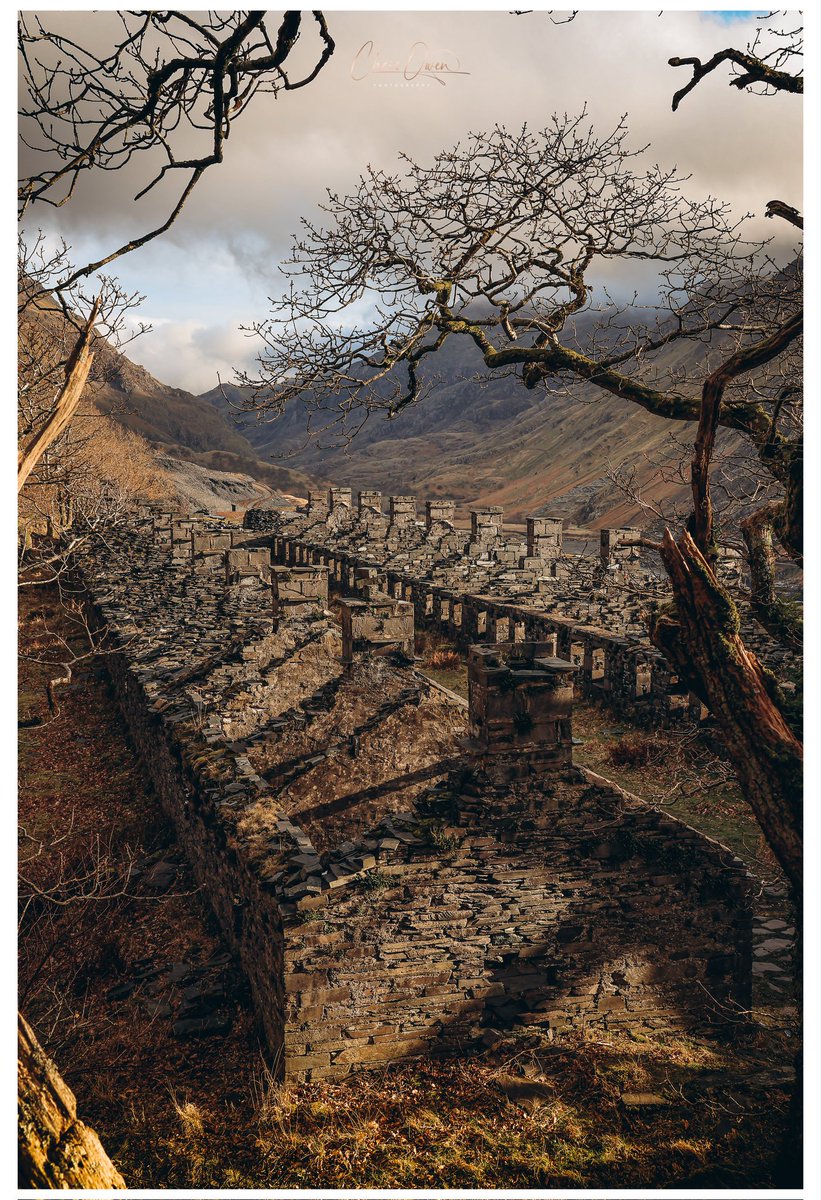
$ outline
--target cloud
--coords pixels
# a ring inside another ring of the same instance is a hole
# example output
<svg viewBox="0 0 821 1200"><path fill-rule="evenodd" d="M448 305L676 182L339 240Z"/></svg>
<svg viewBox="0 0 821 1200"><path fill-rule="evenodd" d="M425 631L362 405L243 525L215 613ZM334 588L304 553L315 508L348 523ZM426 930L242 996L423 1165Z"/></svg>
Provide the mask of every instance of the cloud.
<svg viewBox="0 0 821 1200"><path fill-rule="evenodd" d="M199 394L211 390L221 380L226 383L232 379L235 368L253 365L257 345L238 329L232 319L222 324L204 324L195 320L171 321L148 314L142 318L152 324L151 331L139 337L126 348L127 356L144 367L163 383Z"/></svg>
<svg viewBox="0 0 821 1200"><path fill-rule="evenodd" d="M729 200L738 212L755 211L759 235L778 235L785 251L793 244L789 232L762 218L767 200L778 198L800 207L802 148L800 96L751 96L729 86L729 73L715 72L687 97L676 114L671 113L672 94L690 76L666 64L672 56L709 57L729 40L714 12L582 12L571 24L553 25L545 12L329 12L328 19L338 49L311 86L278 97L258 96L232 128L223 164L212 168L197 187L177 223L162 238L115 265L126 285L147 293L147 310L180 326L177 345L162 333L169 356L164 366L152 349L153 373L180 383L183 366L192 373L184 386L199 387L211 351L191 331L226 329L267 313L267 297L282 286L277 268L303 215L317 220L326 189L348 191L367 163L396 172L400 150L425 162L466 135L495 125L543 127L554 111L576 113L586 105L595 124L611 128L627 112L634 144L651 143L653 159L689 173L688 192ZM132 204L139 182L133 169L87 181L70 204L49 214L50 225L73 243L76 258L152 227L164 213L159 194ZM429 61L457 61L466 74L416 87L400 75L372 73L357 82L350 69L362 45L372 40L375 62L405 64L412 48L423 42ZM98 13L59 13L83 37L97 29ZM741 46L754 34L755 18L734 14L732 42ZM248 360L245 339L236 348Z"/></svg>

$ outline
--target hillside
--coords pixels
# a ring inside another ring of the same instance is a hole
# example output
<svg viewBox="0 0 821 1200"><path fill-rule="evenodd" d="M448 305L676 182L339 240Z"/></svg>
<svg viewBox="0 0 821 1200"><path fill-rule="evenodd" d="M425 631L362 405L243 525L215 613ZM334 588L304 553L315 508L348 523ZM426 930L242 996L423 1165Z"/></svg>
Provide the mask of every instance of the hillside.
<svg viewBox="0 0 821 1200"><path fill-rule="evenodd" d="M220 511L243 507L277 490L305 492L309 482L303 474L258 460L252 446L211 403L186 391L163 384L98 334L94 337L94 357L88 386L72 425L74 440L71 451L74 472L81 469L88 478L107 479L125 490L151 499ZM37 419L38 406L45 413L55 388L61 382L64 362L77 336L53 297L32 281L24 280L19 293L18 348L20 375L18 419L21 432ZM42 523L42 480L38 500L32 504L31 487L21 503L21 513L34 529Z"/></svg>
<svg viewBox="0 0 821 1200"><path fill-rule="evenodd" d="M543 511L592 527L646 520L639 505L624 495L608 476L613 468L634 468L638 487L652 485L653 500L666 505L687 502L688 487L675 470L693 437L693 426L669 422L587 385L568 393L528 392L516 378L477 381L474 374L479 363L471 344L452 338L437 358L431 394L390 421L375 412L348 445L334 445L334 433L305 444L306 410L292 405L277 421L263 423L240 411L243 391L231 385L201 397L223 413L262 457L288 453L287 464L319 479L343 485L380 489L385 493L416 493L421 497L450 497L466 508L475 502L503 505L510 520ZM701 357L702 349L682 343L668 349L664 365L687 373ZM664 482L657 478L659 465L666 467Z"/></svg>
<svg viewBox="0 0 821 1200"><path fill-rule="evenodd" d="M678 471L694 432L691 426L661 419L584 384L568 392L527 391L515 377L477 378L478 358L471 343L454 337L436 357L425 398L390 421L376 411L352 440L341 441L335 426L320 438L306 439L306 409L293 404L279 420L262 422L242 410L243 391L230 383L199 396L165 384L104 342L100 344L91 393L97 408L146 440L165 459L196 464L207 473L250 476L272 489L304 496L312 485L332 483L428 498L453 497L464 511L474 503L501 504L509 521L540 512L564 517L574 524L590 527L648 522L645 510L618 488L611 475L622 467L633 472L633 490L644 491L661 507L688 506L686 475ZM699 366L704 348L681 342L667 349L662 366L685 377ZM738 440L721 433L718 444L736 448ZM59 320L58 313L47 313L43 320Z"/></svg>
<svg viewBox="0 0 821 1200"><path fill-rule="evenodd" d="M146 370L107 346L104 376L94 386L94 399L101 410L112 415L119 423L143 436L152 446L168 457L194 462L211 471L250 475L272 488L303 492L310 485L307 477L302 473L274 463L261 461L248 441L209 399L161 383Z"/></svg>

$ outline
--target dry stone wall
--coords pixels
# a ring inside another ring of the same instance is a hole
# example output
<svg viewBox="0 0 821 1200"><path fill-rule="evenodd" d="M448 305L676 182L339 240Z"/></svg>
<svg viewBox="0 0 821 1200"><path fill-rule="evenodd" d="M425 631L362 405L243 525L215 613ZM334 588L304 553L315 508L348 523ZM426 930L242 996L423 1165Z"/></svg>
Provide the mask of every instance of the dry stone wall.
<svg viewBox="0 0 821 1200"><path fill-rule="evenodd" d="M378 573L388 594L413 604L416 624L440 630L445 636L466 648L478 640L515 641L556 639L557 652L577 665L576 693L600 700L621 717L641 725L668 725L703 719L708 712L672 671L666 659L649 643L647 628L649 609L670 599L667 581L642 550L639 528L602 529L596 546L567 545L560 519L541 516L527 519L525 535L505 532L501 507L473 508L469 531L453 526L454 505L439 501L426 502L424 523L416 521L416 497L390 496L388 517L380 513L380 493L360 493L357 509L345 508L351 517L343 526L330 520L330 500L315 499L302 511L247 510L244 522L249 529L270 534L274 562L285 564L324 564L329 568L331 586L343 594L355 594L362 571ZM800 677L800 658L773 645L752 619L742 625L745 639L788 690L794 690ZM738 555L727 551L719 563L719 573L737 584L743 573Z"/></svg>
<svg viewBox="0 0 821 1200"><path fill-rule="evenodd" d="M399 570L283 534L271 566L271 535L203 520L185 531L186 520L145 509L131 528L85 549L79 562L95 621L109 632L109 667L131 731L200 884L246 975L272 1060L287 1075L319 1078L419 1054L450 1054L493 1039L503 1028L537 1024L549 1031L589 1024L657 1027L720 1019L749 1005L751 919L746 872L725 848L572 765L570 677L574 672L557 630L547 631L514 607L480 597L439 595L439 618L457 622L477 647L472 707L424 677L412 663L413 615L428 598ZM371 528L343 493L295 519L325 530L335 511L365 539ZM364 618L349 639L325 606L328 582L359 597L347 610ZM420 540L407 498L397 498L390 537L407 551ZM476 529L499 529L495 513Z"/></svg>

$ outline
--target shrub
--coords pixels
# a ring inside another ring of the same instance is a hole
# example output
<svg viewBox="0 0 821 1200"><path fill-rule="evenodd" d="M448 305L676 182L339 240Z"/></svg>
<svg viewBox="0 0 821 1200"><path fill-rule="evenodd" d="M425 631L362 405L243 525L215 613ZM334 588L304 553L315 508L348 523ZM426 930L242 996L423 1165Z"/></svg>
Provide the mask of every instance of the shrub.
<svg viewBox="0 0 821 1200"><path fill-rule="evenodd" d="M643 767L649 765L652 760L655 747L654 741L650 738L640 734L630 734L621 738L608 748L608 759L612 765L626 767Z"/></svg>

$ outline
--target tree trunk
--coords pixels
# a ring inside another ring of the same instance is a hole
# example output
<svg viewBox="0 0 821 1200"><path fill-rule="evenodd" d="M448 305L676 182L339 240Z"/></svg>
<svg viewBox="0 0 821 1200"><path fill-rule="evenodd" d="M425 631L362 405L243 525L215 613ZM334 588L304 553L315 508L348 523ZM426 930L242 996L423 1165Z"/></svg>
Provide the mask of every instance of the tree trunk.
<svg viewBox="0 0 821 1200"><path fill-rule="evenodd" d="M66 364L65 373L65 382L46 421L18 454L18 494L47 449L66 429L75 413L83 392L93 360L93 353L90 348L93 325L99 311L100 299L95 302L87 322Z"/></svg>
<svg viewBox="0 0 821 1200"><path fill-rule="evenodd" d="M74 1095L61 1078L53 1062L48 1058L22 1015L18 1015L18 1084L19 1114L18 1119L19 1187L29 1189L125 1189L125 1182L106 1154L95 1132L78 1120Z"/></svg>
<svg viewBox="0 0 821 1200"><path fill-rule="evenodd" d="M709 708L719 724L727 750L744 793L793 890L796 907L800 911L802 888L802 807L803 749L786 722L775 680L745 646L739 632L739 617L735 606L688 532L676 542L666 529L660 551L672 583L676 612L660 615L650 632L653 640Z"/></svg>

